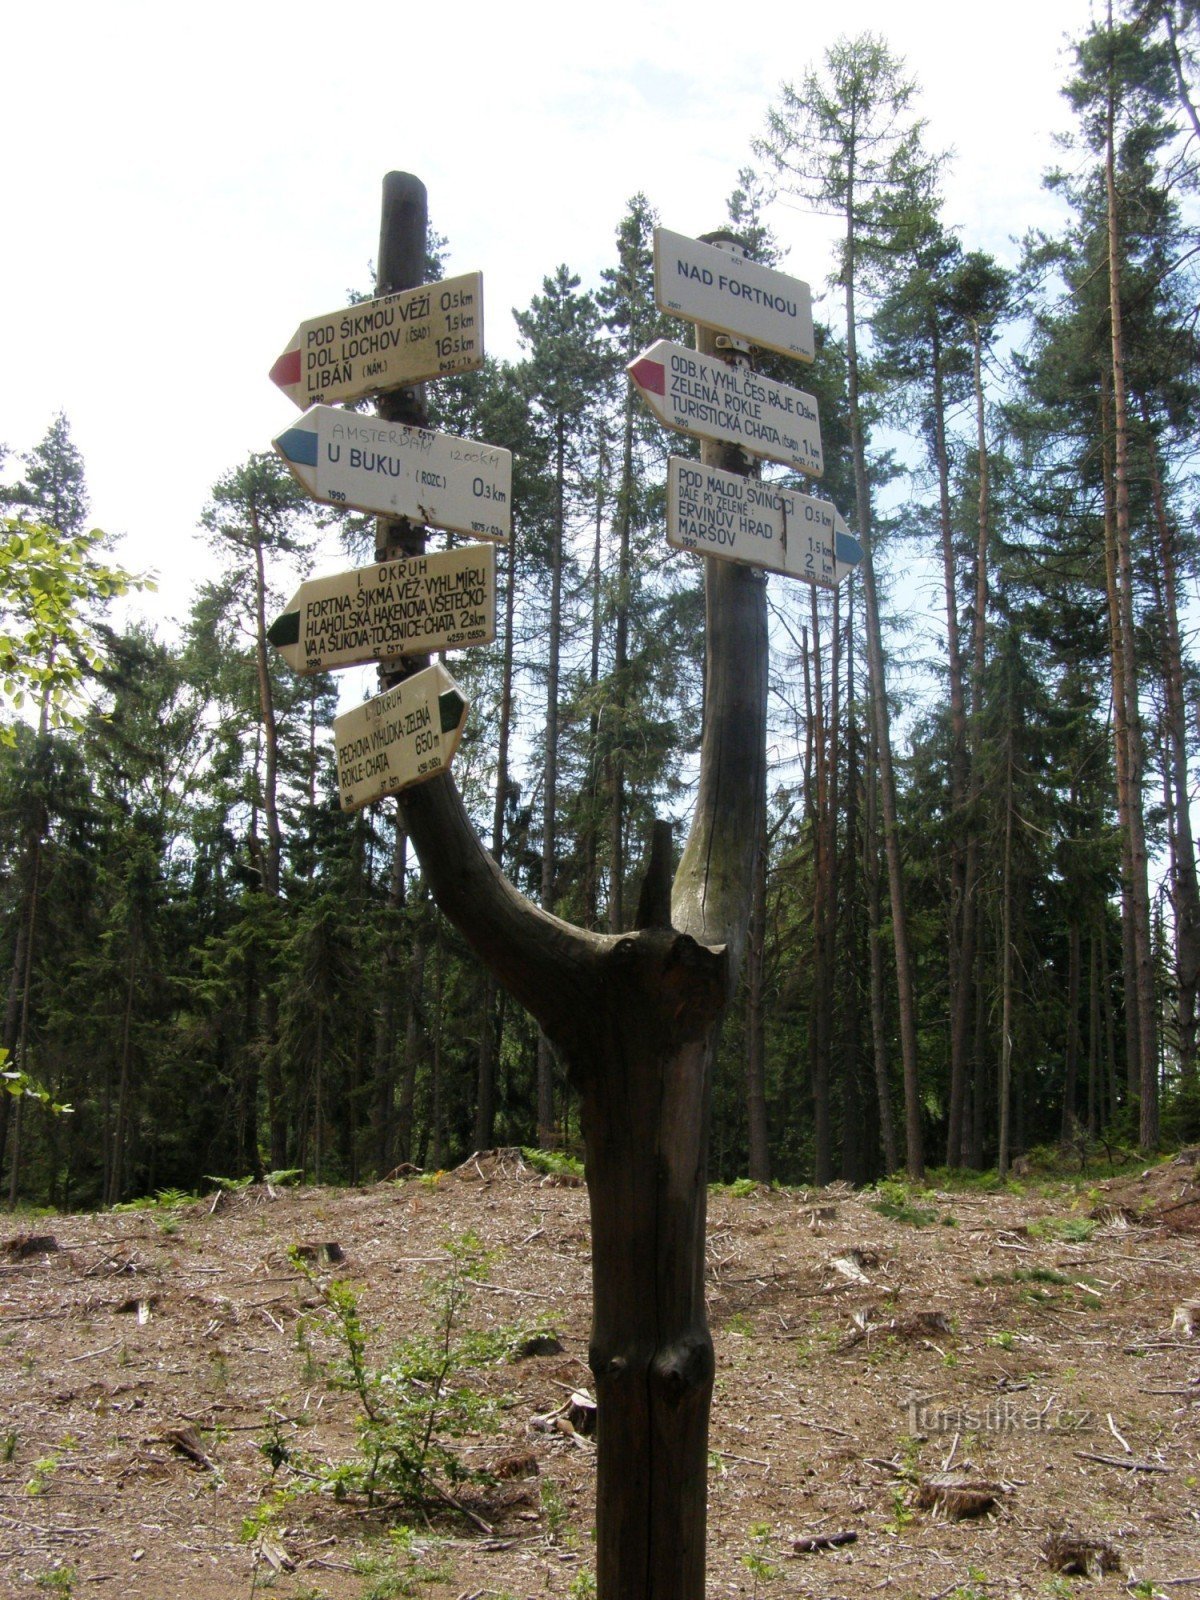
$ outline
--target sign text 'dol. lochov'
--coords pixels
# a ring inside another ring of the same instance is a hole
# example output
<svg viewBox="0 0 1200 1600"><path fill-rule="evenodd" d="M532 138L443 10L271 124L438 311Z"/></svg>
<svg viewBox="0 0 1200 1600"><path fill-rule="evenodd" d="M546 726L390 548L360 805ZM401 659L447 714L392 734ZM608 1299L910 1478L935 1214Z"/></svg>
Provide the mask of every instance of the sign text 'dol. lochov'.
<svg viewBox="0 0 1200 1600"><path fill-rule="evenodd" d="M298 406L305 409L317 402L345 402L440 376L477 369L483 362L482 274L476 272L363 302L302 323L271 370L270 377Z"/></svg>

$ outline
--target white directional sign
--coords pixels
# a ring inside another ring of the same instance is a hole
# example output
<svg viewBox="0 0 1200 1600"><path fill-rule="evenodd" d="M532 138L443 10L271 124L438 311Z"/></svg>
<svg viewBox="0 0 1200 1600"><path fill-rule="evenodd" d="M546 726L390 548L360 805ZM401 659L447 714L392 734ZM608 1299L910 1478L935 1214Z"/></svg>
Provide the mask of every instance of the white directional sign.
<svg viewBox="0 0 1200 1600"><path fill-rule="evenodd" d="M270 377L302 410L317 402L344 402L439 376L477 369L483 362L482 274L476 272L361 303L302 323L271 370Z"/></svg>
<svg viewBox="0 0 1200 1600"><path fill-rule="evenodd" d="M405 517L472 536L506 542L510 536L512 457L508 450L318 404L272 442L299 482L317 500L386 516Z"/></svg>
<svg viewBox="0 0 1200 1600"><path fill-rule="evenodd" d="M268 638L293 670L303 675L385 659L490 642L495 638L495 547L490 545L472 545L378 564L304 582L268 631Z"/></svg>
<svg viewBox="0 0 1200 1600"><path fill-rule="evenodd" d="M444 666L436 663L334 720L334 730L341 809L353 812L388 794L394 793L448 770L462 734L468 703Z"/></svg>
<svg viewBox="0 0 1200 1600"><path fill-rule="evenodd" d="M817 401L806 393L698 353L672 341L659 340L628 366L628 372L656 416L670 428L704 439L734 443L755 456L777 461L818 477L823 469Z"/></svg>
<svg viewBox="0 0 1200 1600"><path fill-rule="evenodd" d="M831 503L674 456L669 457L667 539L674 547L763 568L826 586L836 586L862 560L862 550Z"/></svg>
<svg viewBox="0 0 1200 1600"><path fill-rule="evenodd" d="M726 332L760 347L811 363L815 355L810 286L800 280L722 249L658 227L654 234L654 274L656 302L662 311Z"/></svg>

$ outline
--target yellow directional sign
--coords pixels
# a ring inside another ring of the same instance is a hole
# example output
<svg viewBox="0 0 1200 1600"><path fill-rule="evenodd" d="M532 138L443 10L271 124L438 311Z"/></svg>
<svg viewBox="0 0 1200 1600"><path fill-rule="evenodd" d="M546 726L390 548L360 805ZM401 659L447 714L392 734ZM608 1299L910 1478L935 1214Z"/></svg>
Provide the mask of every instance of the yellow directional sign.
<svg viewBox="0 0 1200 1600"><path fill-rule="evenodd" d="M469 704L441 662L436 663L334 720L334 731L341 809L354 812L384 796L425 781L449 769L463 730Z"/></svg>
<svg viewBox="0 0 1200 1600"><path fill-rule="evenodd" d="M663 311L726 332L753 344L807 362L814 361L815 352L810 287L804 281L697 240L658 227L654 234L654 275L656 302Z"/></svg>
<svg viewBox="0 0 1200 1600"><path fill-rule="evenodd" d="M833 504L784 487L733 474L695 461L673 456L669 457L667 539L673 547L757 567L828 587L836 587L862 560L863 551Z"/></svg>
<svg viewBox="0 0 1200 1600"><path fill-rule="evenodd" d="M307 674L380 660L490 642L495 638L495 548L491 545L474 544L392 561L305 581L292 597L287 608L272 624L267 637L295 672Z"/></svg>
<svg viewBox="0 0 1200 1600"><path fill-rule="evenodd" d="M270 371L271 378L301 409L318 402L346 402L441 376L479 368L484 358L482 275L476 272L368 301L302 323Z"/></svg>
<svg viewBox="0 0 1200 1600"><path fill-rule="evenodd" d="M813 396L755 373L741 370L670 341L658 340L626 368L653 414L669 427L697 438L734 443L752 455L778 462L819 478L823 463L817 403Z"/></svg>

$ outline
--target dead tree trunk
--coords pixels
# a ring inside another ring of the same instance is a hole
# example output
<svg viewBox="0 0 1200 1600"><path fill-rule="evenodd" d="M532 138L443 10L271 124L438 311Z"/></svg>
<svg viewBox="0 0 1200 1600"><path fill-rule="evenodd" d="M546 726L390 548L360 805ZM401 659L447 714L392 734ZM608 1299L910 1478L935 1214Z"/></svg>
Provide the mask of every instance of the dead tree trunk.
<svg viewBox="0 0 1200 1600"><path fill-rule="evenodd" d="M729 1001L743 956L764 787L767 648L765 585L758 573L709 560L706 565L707 619L706 699L698 800L692 828L671 890L666 830L658 828L636 932L602 935L566 924L517 893L483 848L450 776L439 776L403 794L405 822L439 906L506 988L527 1008L556 1047L580 1096L592 1221L594 1312L590 1356L598 1396L597 1561L600 1600L703 1600L708 1420L715 1365L703 1298L706 1167L711 1071L721 1016ZM719 465L738 470L740 452L713 451Z"/></svg>

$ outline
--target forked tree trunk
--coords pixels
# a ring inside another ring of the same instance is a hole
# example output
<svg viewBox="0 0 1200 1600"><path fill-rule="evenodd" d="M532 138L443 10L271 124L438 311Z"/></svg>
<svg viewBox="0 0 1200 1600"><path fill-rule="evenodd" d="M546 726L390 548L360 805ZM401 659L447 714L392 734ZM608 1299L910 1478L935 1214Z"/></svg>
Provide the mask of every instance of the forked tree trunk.
<svg viewBox="0 0 1200 1600"><path fill-rule="evenodd" d="M703 1600L704 1583L708 1420L715 1367L703 1296L707 1148L711 1073L719 1026L743 957L764 787L767 650L765 586L758 573L706 561L707 625L706 699L697 808L672 890L662 830L658 828L636 932L601 935L566 924L517 893L483 848L450 776L439 776L404 793L405 821L438 904L506 988L529 1010L558 1051L580 1096L592 1221L594 1310L590 1358L597 1388L597 1575L600 1600ZM741 455L713 449L715 463L738 469Z"/></svg>

